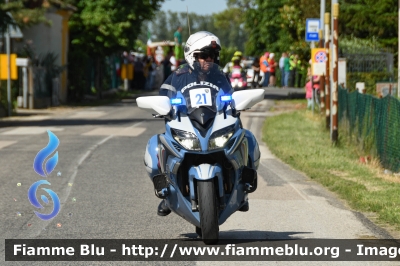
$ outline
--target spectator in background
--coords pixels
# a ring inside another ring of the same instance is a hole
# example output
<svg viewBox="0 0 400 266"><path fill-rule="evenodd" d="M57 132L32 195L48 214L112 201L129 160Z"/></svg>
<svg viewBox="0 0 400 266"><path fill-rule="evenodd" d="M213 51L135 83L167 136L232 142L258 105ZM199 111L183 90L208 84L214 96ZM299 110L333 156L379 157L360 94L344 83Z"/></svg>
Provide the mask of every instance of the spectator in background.
<svg viewBox="0 0 400 266"><path fill-rule="evenodd" d="M284 87L285 85L284 79L285 79L284 65L284 61L287 56L288 55L284 52L283 52L279 61L279 66L281 77L281 86Z"/></svg>
<svg viewBox="0 0 400 266"><path fill-rule="evenodd" d="M306 94L305 97L307 100L307 109L311 108L312 106L313 99L312 98L313 91L312 88L312 83L310 79L306 84L305 87ZM308 78L307 79L308 81Z"/></svg>
<svg viewBox="0 0 400 266"><path fill-rule="evenodd" d="M162 63L163 67L163 75L164 73L163 81L165 81L169 76L172 72L172 68L171 70L172 65L171 61L171 57L174 53L174 51L172 50L170 50L167 55L164 59Z"/></svg>
<svg viewBox="0 0 400 266"><path fill-rule="evenodd" d="M265 54L264 55L260 57L260 68L264 73L264 81L263 85L264 87L268 87L269 83L269 77L270 79L269 70L269 66L268 62L269 56L269 52L265 52Z"/></svg>
<svg viewBox="0 0 400 266"><path fill-rule="evenodd" d="M155 64L153 60L152 56L148 56L145 61L144 70L144 75L146 79L145 88L145 90L152 90L153 85L155 68Z"/></svg>
<svg viewBox="0 0 400 266"><path fill-rule="evenodd" d="M270 53L269 56L268 65L269 63L269 69L270 77L269 86L275 86L276 79L275 75L276 69L277 64L274 59L274 53Z"/></svg>
<svg viewBox="0 0 400 266"><path fill-rule="evenodd" d="M307 108L311 107L313 102L312 98L313 98L314 95L314 99L319 108L320 108L320 103L319 99L320 95L319 96L320 90L320 86L319 82L320 80L320 76L314 75L313 77L312 74L310 66L307 70L307 80L309 80L306 84L305 89L306 87L306 96L308 103ZM310 63L311 65L311 61L310 59Z"/></svg>
<svg viewBox="0 0 400 266"><path fill-rule="evenodd" d="M157 46L157 49L155 51L155 61L157 65L161 65L164 59L164 51L161 46Z"/></svg>
<svg viewBox="0 0 400 266"><path fill-rule="evenodd" d="M174 33L175 51L175 57L177 61L180 61L182 58L181 53L182 55L182 37L181 33L182 31L182 27L180 26L178 26L176 32Z"/></svg>
<svg viewBox="0 0 400 266"><path fill-rule="evenodd" d="M143 62L141 58L136 58L135 62L134 63L134 71L133 88L139 90L145 89L144 88L145 81L144 72L144 67Z"/></svg>
<svg viewBox="0 0 400 266"><path fill-rule="evenodd" d="M303 75L306 74L305 71L304 65L301 59L297 56L297 60L296 65L297 63L296 70L297 78L296 87L300 88L303 87L303 83L304 84L302 80L303 79Z"/></svg>
<svg viewBox="0 0 400 266"><path fill-rule="evenodd" d="M252 64L253 74L252 84L252 88L257 88L259 84L260 76L260 61L258 57L255 57Z"/></svg>
<svg viewBox="0 0 400 266"><path fill-rule="evenodd" d="M295 80L296 76L297 62L297 55L293 54L291 54L289 58L290 69L289 80L288 86L290 87L294 87Z"/></svg>
<svg viewBox="0 0 400 266"><path fill-rule="evenodd" d="M177 61L174 53L172 53L170 57L171 68L171 72L175 71L176 70L178 65L178 61Z"/></svg>
<svg viewBox="0 0 400 266"><path fill-rule="evenodd" d="M315 75L311 78L313 78L313 89L314 97L315 101L318 106L319 109L320 107L320 86L319 82L320 80L320 76Z"/></svg>
<svg viewBox="0 0 400 266"><path fill-rule="evenodd" d="M287 88L289 85L290 67L290 60L288 56L287 57L287 53L285 53L286 56L284 60L284 88Z"/></svg>
<svg viewBox="0 0 400 266"><path fill-rule="evenodd" d="M127 75L131 74L131 75L133 79L128 81L128 88L134 89L133 88L135 84L134 77L135 79L134 67L136 66L134 66L136 59L136 57L133 51L128 52L124 52L124 64L129 64L133 66L131 69L127 68L126 71L130 71L132 72Z"/></svg>

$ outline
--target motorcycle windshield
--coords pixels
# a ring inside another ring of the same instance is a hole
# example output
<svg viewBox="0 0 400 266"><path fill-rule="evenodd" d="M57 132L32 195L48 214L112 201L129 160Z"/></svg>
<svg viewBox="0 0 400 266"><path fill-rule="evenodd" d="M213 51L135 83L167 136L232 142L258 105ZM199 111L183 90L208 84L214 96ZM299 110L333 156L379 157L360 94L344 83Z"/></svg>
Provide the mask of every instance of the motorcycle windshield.
<svg viewBox="0 0 400 266"><path fill-rule="evenodd" d="M194 64L194 69L191 74L191 82L182 87L180 91L185 101L188 115L198 108L203 107L215 112L220 111L223 105L219 96L232 94L232 89L225 76L217 64L207 62L202 65L196 61Z"/></svg>

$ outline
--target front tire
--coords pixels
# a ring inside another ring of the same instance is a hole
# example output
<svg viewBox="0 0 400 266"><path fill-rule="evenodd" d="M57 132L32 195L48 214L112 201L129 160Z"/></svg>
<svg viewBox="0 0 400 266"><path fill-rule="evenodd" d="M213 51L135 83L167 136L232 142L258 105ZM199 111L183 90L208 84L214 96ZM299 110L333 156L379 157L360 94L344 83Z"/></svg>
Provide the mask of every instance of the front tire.
<svg viewBox="0 0 400 266"><path fill-rule="evenodd" d="M201 230L203 242L208 245L217 243L219 236L218 215L217 202L214 181L212 178L211 180L201 181L197 181L198 203Z"/></svg>

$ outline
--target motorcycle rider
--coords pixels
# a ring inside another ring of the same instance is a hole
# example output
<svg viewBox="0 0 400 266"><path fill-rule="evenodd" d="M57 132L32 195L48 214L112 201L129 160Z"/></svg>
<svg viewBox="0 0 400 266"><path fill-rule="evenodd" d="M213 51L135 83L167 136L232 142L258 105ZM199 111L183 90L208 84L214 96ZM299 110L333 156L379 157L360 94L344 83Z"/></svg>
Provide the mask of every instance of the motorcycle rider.
<svg viewBox="0 0 400 266"><path fill-rule="evenodd" d="M230 78L241 78L243 83L244 80L245 82L246 80L246 73L242 67L240 63L241 58L237 56L234 56L232 59L233 65L230 70L229 75Z"/></svg>
<svg viewBox="0 0 400 266"><path fill-rule="evenodd" d="M231 87L226 79L220 79L224 76L219 67L219 52L221 49L220 42L217 36L211 33L205 31L201 31L191 35L187 41L184 49L185 59L187 63L180 66L177 71L171 74L160 87L159 95L166 96L171 96L178 90L180 90L187 85L195 82L202 78L215 81L217 86L223 89L226 93L231 94L233 91ZM196 88L196 85L191 87L192 88Z"/></svg>
<svg viewBox="0 0 400 266"><path fill-rule="evenodd" d="M211 33L206 31L201 31L191 35L185 44L184 53L187 64L182 65L166 79L160 88L159 95L163 96L167 96L171 98L175 96L177 91L182 91L187 89L191 89L209 87L212 89L218 88L223 90L225 94L232 94L233 90L221 69L218 65L219 63L219 53L221 49L221 45L218 37ZM157 215L164 216L168 215L171 211L166 205L164 200L162 200L158 207ZM239 211L247 211L249 207L247 202Z"/></svg>
<svg viewBox="0 0 400 266"><path fill-rule="evenodd" d="M227 74L231 73L233 65L234 65L234 59L235 61L238 57L239 59L240 65L243 69L244 67L244 63L242 62L243 56L242 52L240 51L236 51L233 56L230 62L224 66L226 67L223 68L223 72Z"/></svg>

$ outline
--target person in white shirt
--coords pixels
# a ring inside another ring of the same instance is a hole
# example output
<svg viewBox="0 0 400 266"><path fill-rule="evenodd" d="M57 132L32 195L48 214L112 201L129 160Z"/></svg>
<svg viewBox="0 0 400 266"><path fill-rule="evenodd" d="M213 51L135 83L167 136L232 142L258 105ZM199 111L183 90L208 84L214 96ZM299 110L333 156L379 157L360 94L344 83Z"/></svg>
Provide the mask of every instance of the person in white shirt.
<svg viewBox="0 0 400 266"><path fill-rule="evenodd" d="M283 87L285 86L284 81L284 61L286 53L282 53L282 55L279 61L279 67L281 75L281 86Z"/></svg>
<svg viewBox="0 0 400 266"><path fill-rule="evenodd" d="M174 53L172 53L169 62L170 60L171 66L171 70L172 72L176 70L177 68L177 61L175 57Z"/></svg>

